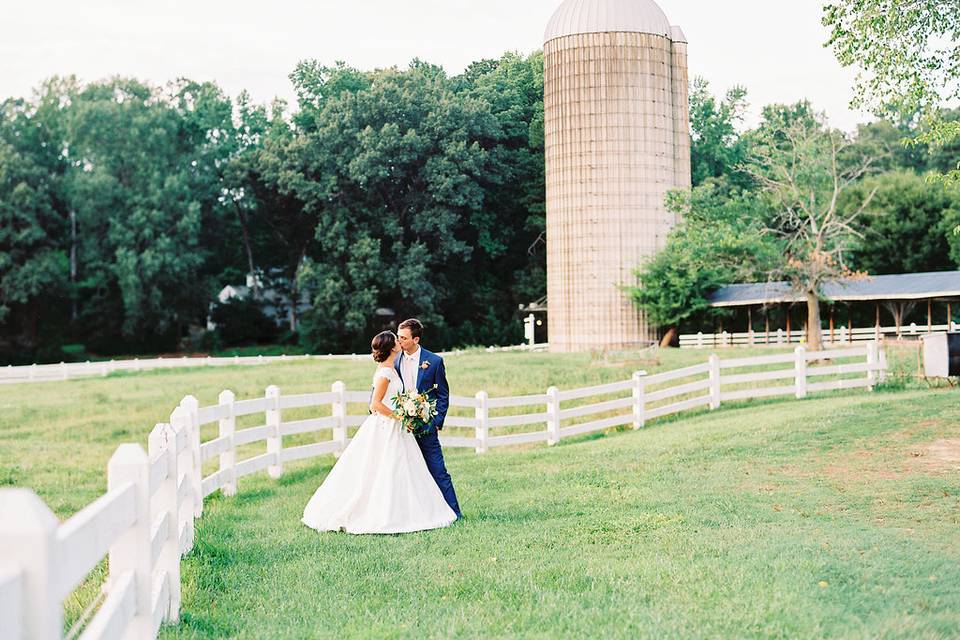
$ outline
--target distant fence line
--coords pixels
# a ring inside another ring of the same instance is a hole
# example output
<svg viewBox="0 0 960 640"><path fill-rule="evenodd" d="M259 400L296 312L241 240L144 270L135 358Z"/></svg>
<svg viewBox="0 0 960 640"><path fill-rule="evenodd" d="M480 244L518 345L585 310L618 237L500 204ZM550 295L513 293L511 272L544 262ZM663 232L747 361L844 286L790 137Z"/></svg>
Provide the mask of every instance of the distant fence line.
<svg viewBox="0 0 960 640"><path fill-rule="evenodd" d="M348 428L362 424L369 413L350 414L349 405L367 405L370 391L350 391L339 380L326 392L283 396L275 385L267 388L264 397L237 400L229 389L220 393L217 404L201 408L195 396L186 396L171 415L169 423L159 424L149 434L147 452L138 444L121 444L108 462L107 492L62 524L30 488L0 488L0 618L4 639L50 640L63 637L62 602L107 555L110 572L96 612L92 606L68 634L86 640L109 638L156 639L162 621L178 622L181 598L180 559L193 548L195 519L202 515L204 498L219 490L225 496L236 495L238 479L265 470L272 479L282 477L285 463L343 451L349 442ZM865 387L872 389L886 371L886 357L876 342L857 348L807 352L801 345L791 353L722 360L715 354L701 364L651 375L638 371L628 380L564 391L551 387L543 394L491 398L484 390L471 397L451 396L451 408L473 409L474 417L449 415L446 429L474 429L473 437L442 435L443 446L474 448L479 454L491 447L537 442L555 445L563 438L623 425L639 429L652 419L703 406L715 409L728 401L786 395L802 398L814 392ZM285 448L284 436L331 431L331 440ZM328 406L331 415L284 421L285 410ZM237 447L265 441L265 453L237 461ZM237 417L263 413L263 425L237 430ZM218 424L218 437L202 442L201 426ZM534 413L491 415L507 408L523 409L535 407ZM501 435L491 433L531 425L539 429ZM217 470L204 477L203 462L217 460ZM574 400L589 403L563 407Z"/></svg>
<svg viewBox="0 0 960 640"><path fill-rule="evenodd" d="M194 358L187 357L98 361L91 361L72 363L37 364L16 366L10 365L0 367L0 384L8 384L30 382L52 382L84 377L106 376L117 371L145 371L169 368L182 368L212 366L248 366L309 360L344 360L348 361L369 360L370 354L345 354L306 355L204 357ZM546 349L547 345L524 345L504 347L485 347L484 352L535 351ZM457 355L470 352L470 350L456 350L440 353L444 356Z"/></svg>
<svg viewBox="0 0 960 640"><path fill-rule="evenodd" d="M781 328L774 331L729 332L685 334L679 335L679 344L681 348L717 348L741 346L782 345L804 343L806 339L804 331L785 331ZM949 324L929 325L912 323L901 327L891 326L849 328L845 326L836 327L832 331L827 328L823 329L822 337L824 344L833 346L862 342L879 341L887 337L893 338L914 337L940 332L957 331L960 327L955 321Z"/></svg>

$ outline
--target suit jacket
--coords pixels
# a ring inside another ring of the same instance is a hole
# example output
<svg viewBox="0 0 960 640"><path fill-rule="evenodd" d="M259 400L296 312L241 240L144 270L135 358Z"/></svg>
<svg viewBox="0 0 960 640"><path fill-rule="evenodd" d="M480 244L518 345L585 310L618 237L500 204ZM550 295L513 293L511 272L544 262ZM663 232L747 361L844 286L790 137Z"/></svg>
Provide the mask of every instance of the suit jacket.
<svg viewBox="0 0 960 640"><path fill-rule="evenodd" d="M419 364L417 372L417 391L428 393L429 397L436 400L437 414L429 425L438 431L442 429L449 406L449 388L446 377L443 359L439 356L427 350L421 346ZM397 357L394 368L403 380L401 370L401 358Z"/></svg>

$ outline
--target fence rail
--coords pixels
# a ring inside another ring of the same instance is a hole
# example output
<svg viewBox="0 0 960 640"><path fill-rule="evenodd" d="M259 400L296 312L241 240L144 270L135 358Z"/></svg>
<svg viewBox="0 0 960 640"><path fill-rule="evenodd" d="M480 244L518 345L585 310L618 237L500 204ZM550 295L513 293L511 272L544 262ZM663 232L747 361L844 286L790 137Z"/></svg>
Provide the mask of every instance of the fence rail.
<svg viewBox="0 0 960 640"><path fill-rule="evenodd" d="M768 332L764 331L732 332L685 334L679 335L679 344L681 348L718 348L738 346L802 344L805 340L804 330L787 332L782 329ZM960 323L930 325L913 323L901 326L857 327L851 329L846 326L838 326L832 332L827 328L822 329L822 338L825 345L847 345L857 342L867 342L878 341L884 338L913 338L932 333L960 330Z"/></svg>
<svg viewBox="0 0 960 640"><path fill-rule="evenodd" d="M180 559L193 547L195 519L201 517L204 498L219 490L225 497L236 494L238 479L266 470L271 478L281 477L285 463L343 451L350 441L347 427L361 423L368 414L349 415L350 404L367 403L369 391L347 391L343 382L335 382L329 392L282 396L277 386L268 387L263 398L237 400L232 391L222 391L215 406L201 407L194 396L186 396L164 424L157 424L149 435L147 452L138 444L122 444L108 462L108 492L61 524L37 494L26 488L0 489L0 619L4 638L55 639L63 637L62 601L107 556L110 562L104 600L95 612L80 619L70 634L82 630L82 639L125 637L155 639L162 621L178 622L180 605ZM718 408L722 402L779 395L804 397L813 392L874 386L883 377L887 362L876 341L860 347L808 353L801 345L792 353L724 360L713 353L705 363L652 375L637 371L629 380L564 391L551 386L544 394L491 398L482 390L473 397L451 396L451 409L472 410L474 416L450 415L441 439L443 446L471 448L481 453L492 447L544 442L555 446L561 439L625 425L641 428L654 419L698 407ZM330 416L284 421L283 410L330 406ZM329 434L330 440L284 447L283 437L308 433ZM264 442L267 450L237 461L237 447ZM237 430L237 416L262 414L264 424ZM201 428L216 424L217 436L202 443ZM203 476L203 463L217 460L216 470ZM508 408L525 413L490 415ZM828 358L842 363L816 364ZM758 369L790 364L783 369Z"/></svg>
<svg viewBox="0 0 960 640"><path fill-rule="evenodd" d="M201 367L208 366L246 366L314 360L365 361L370 359L370 354L340 354L308 355L201 357L193 357L117 360L85 362L0 366L0 384L10 384L32 382L53 382L86 377L106 376L116 371L146 371L158 369ZM547 344L523 345L503 347L488 347L482 350L488 353L515 351L541 351L548 348ZM439 353L444 357L466 353L471 350L458 350Z"/></svg>

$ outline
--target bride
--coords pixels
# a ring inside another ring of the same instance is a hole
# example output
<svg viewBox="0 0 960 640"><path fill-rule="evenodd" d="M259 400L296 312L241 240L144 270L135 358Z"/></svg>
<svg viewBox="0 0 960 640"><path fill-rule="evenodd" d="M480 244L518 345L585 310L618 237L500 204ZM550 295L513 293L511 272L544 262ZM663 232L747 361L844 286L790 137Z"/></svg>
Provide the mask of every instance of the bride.
<svg viewBox="0 0 960 640"><path fill-rule="evenodd" d="M457 516L447 503L428 469L414 435L405 430L399 421L392 417L393 406L385 404L399 392L402 386L401 378L394 367L395 360L400 351L396 335L386 330L374 337L371 343L373 358L379 365L373 377L374 390L370 407L373 412L363 423L331 471L305 507L302 522L317 531L345 531L352 534L401 533L444 527L455 521Z"/></svg>

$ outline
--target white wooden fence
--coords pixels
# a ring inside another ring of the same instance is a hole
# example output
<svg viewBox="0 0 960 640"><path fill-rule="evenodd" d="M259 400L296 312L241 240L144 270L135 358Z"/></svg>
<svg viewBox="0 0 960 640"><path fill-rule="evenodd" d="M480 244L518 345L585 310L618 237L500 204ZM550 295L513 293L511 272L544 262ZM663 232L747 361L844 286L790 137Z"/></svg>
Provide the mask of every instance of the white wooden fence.
<svg viewBox="0 0 960 640"><path fill-rule="evenodd" d="M138 444L121 444L108 463L107 492L62 524L34 492L23 488L0 489L0 635L4 638L54 639L63 637L62 602L105 557L109 557L109 579L102 589L105 596L96 614L88 622L79 638L155 638L162 621L178 622L180 602L180 558L193 547L194 518L200 516L203 500L199 488L198 432L191 428L189 398L174 412L170 424L157 424L148 437L148 453Z"/></svg>
<svg viewBox="0 0 960 640"><path fill-rule="evenodd" d="M707 333L683 334L679 336L679 344L681 348L717 348L758 345L778 345L799 344L805 341L805 333L802 328L788 333L781 328L768 333L764 331ZM960 324L954 322L950 324L930 325L913 323L899 327L894 326L868 327L856 327L851 330L846 326L836 326L832 334L828 328L822 329L822 340L825 345L848 345L855 342L869 342L881 340L885 337L898 338L913 338L934 333L960 330Z"/></svg>
<svg viewBox="0 0 960 640"><path fill-rule="evenodd" d="M308 355L201 357L193 357L117 360L87 362L0 366L0 384L7 384L31 382L52 382L84 377L106 376L111 373L119 371L145 371L157 369L200 367L209 366L244 366L310 360L370 360L370 354L342 354ZM504 347L487 347L482 350L486 352L519 351L536 351L546 349L548 344L524 345ZM458 355L471 350L458 350L447 352L440 352L442 356Z"/></svg>
<svg viewBox="0 0 960 640"><path fill-rule="evenodd" d="M177 622L180 604L180 558L193 547L194 519L201 516L205 497L217 491L227 496L236 494L238 479L264 470L277 479L287 463L331 453L337 455L349 444L348 429L360 425L368 413L349 414L349 406L369 403L369 391L348 391L342 382L335 382L329 392L282 396L278 387L270 386L263 397L237 400L231 391L222 391L215 406L200 407L192 395L184 398L165 424L158 424L149 435L147 452L138 444L122 444L108 462L108 492L62 524L37 495L27 488L0 489L0 637L14 639L46 640L63 637L62 601L106 555L109 559L109 575L98 611L74 625L81 638L156 638L161 621ZM651 375L637 371L629 380L564 391L551 386L544 394L491 398L482 390L473 397L453 396L442 440L444 447L468 447L482 453L491 447L538 442L556 444L565 438L623 425L641 428L650 420L698 407L718 408L724 402L781 395L802 398L813 392L875 386L887 369L884 355L876 342L856 348L807 353L801 345L794 352L724 360L712 354L705 363ZM331 415L284 421L284 411L329 406ZM284 437L329 431L329 439L296 446L284 446ZM265 452L237 461L237 448L265 441ZM262 425L237 430L237 417L263 414ZM202 443L201 427L216 423L218 436ZM203 462L217 460L216 470L203 477ZM505 414L505 409L527 409L527 413ZM466 429L471 435L456 435Z"/></svg>
<svg viewBox="0 0 960 640"><path fill-rule="evenodd" d="M18 366L8 365L0 368L0 384L31 382L52 382L84 377L105 376L116 371L147 371L157 369L216 366L260 365L276 362L289 362L314 358L331 358L335 356L316 356L304 355L284 356L236 356L230 357L166 358L75 362L77 363L36 364ZM340 358L350 359L357 356L336 356Z"/></svg>

